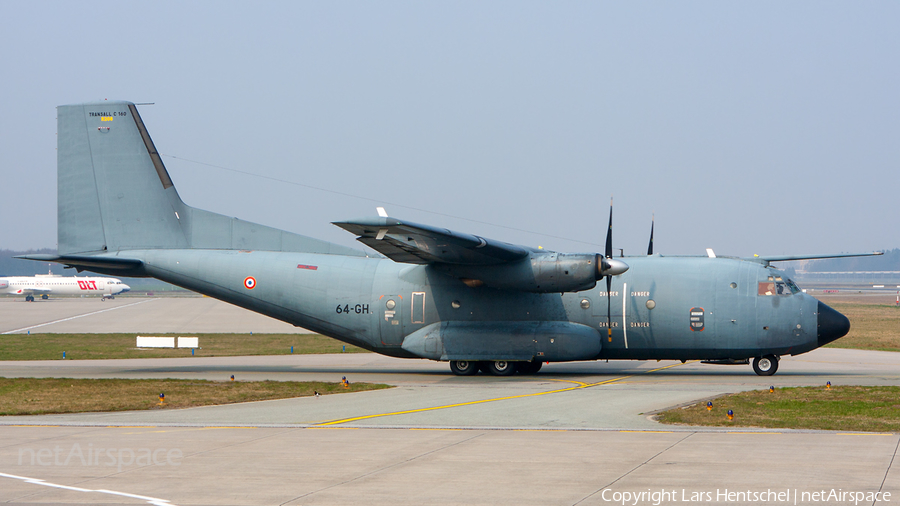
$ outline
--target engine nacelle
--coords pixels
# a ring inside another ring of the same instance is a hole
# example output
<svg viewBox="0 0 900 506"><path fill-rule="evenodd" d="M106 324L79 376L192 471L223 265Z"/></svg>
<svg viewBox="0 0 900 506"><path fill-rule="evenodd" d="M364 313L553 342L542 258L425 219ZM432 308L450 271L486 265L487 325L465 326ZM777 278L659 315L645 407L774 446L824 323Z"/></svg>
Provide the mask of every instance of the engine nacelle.
<svg viewBox="0 0 900 506"><path fill-rule="evenodd" d="M601 279L598 254L565 254L556 252L532 257L531 261L533 288L527 291L544 292L574 292L592 289L596 284L596 280Z"/></svg>
<svg viewBox="0 0 900 506"><path fill-rule="evenodd" d="M436 269L441 270L461 279L469 286L486 286L499 289L505 289L540 293L567 292L576 292L592 289L604 274L604 265L608 271L610 261L597 254L567 254L551 252L533 254L529 257L513 264L504 264L488 266L454 265L435 265ZM610 260L617 266L623 262Z"/></svg>

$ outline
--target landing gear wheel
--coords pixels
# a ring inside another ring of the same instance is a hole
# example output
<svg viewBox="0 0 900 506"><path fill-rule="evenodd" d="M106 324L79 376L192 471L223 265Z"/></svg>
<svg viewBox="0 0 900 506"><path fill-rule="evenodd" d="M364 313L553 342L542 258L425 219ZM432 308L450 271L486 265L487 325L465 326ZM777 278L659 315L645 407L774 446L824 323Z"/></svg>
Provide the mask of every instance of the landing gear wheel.
<svg viewBox="0 0 900 506"><path fill-rule="evenodd" d="M450 361L450 368L453 374L460 376L466 376L473 375L477 373L479 368L477 362L473 361Z"/></svg>
<svg viewBox="0 0 900 506"><path fill-rule="evenodd" d="M542 368L543 362L538 360L534 360L530 362L522 362L517 365L518 372L521 374L528 375L535 374Z"/></svg>
<svg viewBox="0 0 900 506"><path fill-rule="evenodd" d="M752 365L755 373L760 376L771 376L777 371L779 359L774 355L765 355L767 356L755 358Z"/></svg>
<svg viewBox="0 0 900 506"><path fill-rule="evenodd" d="M34 301L34 297L30 295L29 295L27 296L26 297L26 302L32 302Z"/></svg>
<svg viewBox="0 0 900 506"><path fill-rule="evenodd" d="M515 362L501 360L499 361L495 361L487 362L487 367L489 374L497 376L509 376L515 374L517 368Z"/></svg>
<svg viewBox="0 0 900 506"><path fill-rule="evenodd" d="M41 297L43 300L48 300L49 298L50 297L46 294L41 295Z"/></svg>

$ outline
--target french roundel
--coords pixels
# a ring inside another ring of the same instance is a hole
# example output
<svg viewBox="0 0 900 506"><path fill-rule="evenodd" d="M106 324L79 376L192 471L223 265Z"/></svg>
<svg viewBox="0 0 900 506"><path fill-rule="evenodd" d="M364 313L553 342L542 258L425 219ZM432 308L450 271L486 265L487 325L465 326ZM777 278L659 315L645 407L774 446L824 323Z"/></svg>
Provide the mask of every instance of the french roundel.
<svg viewBox="0 0 900 506"><path fill-rule="evenodd" d="M250 276L246 278L245 277L244 284L245 288L250 289L252 290L256 285L256 281L254 277Z"/></svg>

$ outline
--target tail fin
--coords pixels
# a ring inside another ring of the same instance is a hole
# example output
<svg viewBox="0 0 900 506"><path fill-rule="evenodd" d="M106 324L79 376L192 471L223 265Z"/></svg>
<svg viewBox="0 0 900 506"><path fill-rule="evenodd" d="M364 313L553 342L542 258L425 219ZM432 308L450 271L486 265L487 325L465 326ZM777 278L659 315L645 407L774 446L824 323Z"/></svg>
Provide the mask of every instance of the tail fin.
<svg viewBox="0 0 900 506"><path fill-rule="evenodd" d="M76 255L139 249L236 249L364 255L361 251L190 207L182 202L133 102L105 101L58 107L58 250L60 255Z"/></svg>
<svg viewBox="0 0 900 506"><path fill-rule="evenodd" d="M60 255L150 247L187 248L188 241L179 222L184 206L133 104L125 102L103 102L79 105L59 106L58 111L58 247Z"/></svg>

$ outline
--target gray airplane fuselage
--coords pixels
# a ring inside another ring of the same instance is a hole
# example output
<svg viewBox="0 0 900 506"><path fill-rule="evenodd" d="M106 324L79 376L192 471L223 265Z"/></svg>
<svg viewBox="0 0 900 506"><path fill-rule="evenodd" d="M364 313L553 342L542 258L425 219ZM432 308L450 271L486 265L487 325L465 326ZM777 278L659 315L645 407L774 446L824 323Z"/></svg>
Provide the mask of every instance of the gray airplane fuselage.
<svg viewBox="0 0 900 506"><path fill-rule="evenodd" d="M334 255L232 250L133 250L127 256L143 261L142 271L129 274L154 277L385 355L437 359L489 359L530 360L532 356L552 361L608 359L742 359L771 354L778 355L804 353L826 343L817 333L818 300L804 293L794 293L786 286L783 294L760 295L759 284L787 278L782 271L751 261L729 258L647 256L626 258L631 269L613 279L611 292L612 340L607 339L607 299L605 285L575 293L534 293L469 286L427 265L402 265L386 259ZM467 333L486 324L520 329L519 336L493 350L487 345L468 354L450 353L436 345L429 350L406 341L437 325ZM254 278L252 289L245 285L246 278Z"/></svg>

